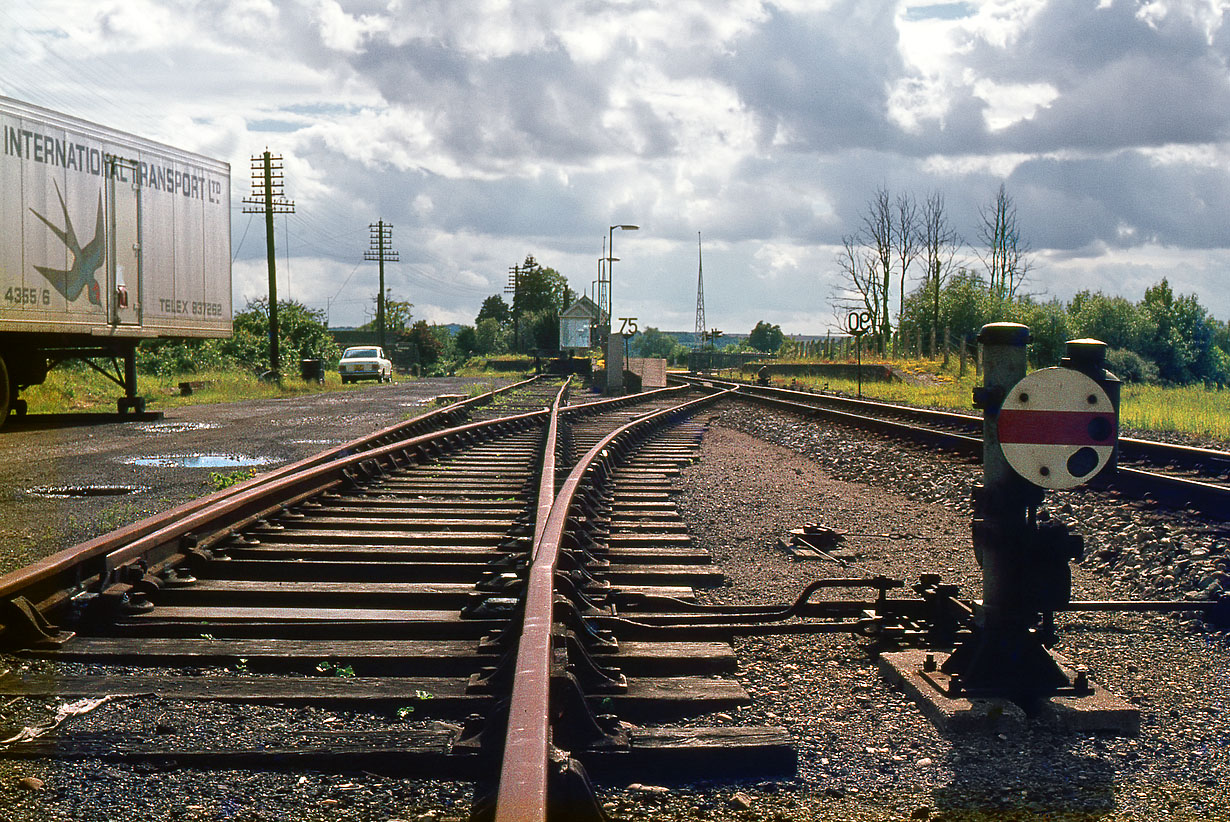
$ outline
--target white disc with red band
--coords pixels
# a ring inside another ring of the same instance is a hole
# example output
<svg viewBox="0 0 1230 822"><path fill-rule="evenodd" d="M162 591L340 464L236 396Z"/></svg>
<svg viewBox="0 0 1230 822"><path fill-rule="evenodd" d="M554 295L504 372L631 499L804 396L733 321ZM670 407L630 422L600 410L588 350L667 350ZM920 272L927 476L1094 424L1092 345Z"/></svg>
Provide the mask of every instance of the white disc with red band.
<svg viewBox="0 0 1230 822"><path fill-rule="evenodd" d="M1097 474L1112 457L1117 438L1117 417L1107 393L1089 376L1068 368L1053 367L1034 371L1008 391L998 416L998 435L1003 454L1010 466L1026 480L1048 489L1064 489L1076 486Z"/></svg>

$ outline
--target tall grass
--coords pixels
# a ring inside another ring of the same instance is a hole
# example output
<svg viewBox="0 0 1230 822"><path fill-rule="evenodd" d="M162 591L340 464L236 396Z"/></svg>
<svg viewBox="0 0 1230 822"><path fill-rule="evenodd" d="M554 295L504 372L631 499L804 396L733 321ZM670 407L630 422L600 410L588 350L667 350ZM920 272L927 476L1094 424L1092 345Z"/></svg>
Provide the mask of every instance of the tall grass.
<svg viewBox="0 0 1230 822"><path fill-rule="evenodd" d="M1218 440L1230 445L1230 390L1197 386L1175 387L1135 384L1123 384L1120 423L1122 428L1146 433L1155 432ZM968 364L966 374L960 376L954 360L946 370L939 361L909 361L895 366L913 375L917 383L864 382L861 389L864 397L891 402L979 414L972 404L972 391L982 380L975 375L972 363ZM801 386L854 396L858 390L856 380L809 377L797 379ZM790 385L791 379L776 377L774 383Z"/></svg>
<svg viewBox="0 0 1230 822"><path fill-rule="evenodd" d="M245 399L278 398L338 390L358 390L360 385L342 387L338 373L327 373L324 386L302 381L295 375L284 378L281 385L263 382L253 375L239 371L217 370L185 375L154 376L141 374L138 378L138 395L145 397L148 409L157 410L188 405L219 403ZM21 396L27 401L29 413L54 413L115 410L117 398L123 396L123 389L92 369L67 368L50 371L44 383L24 390ZM193 387L191 396L181 396L179 382L191 380Z"/></svg>
<svg viewBox="0 0 1230 822"><path fill-rule="evenodd" d="M861 391L863 397L890 402L968 412L973 412L972 389L981 382L975 375L973 364L968 362L965 375L960 374L959 366L954 357L946 369L940 360L908 360L894 363L894 367L911 377L914 382L895 382L891 383L863 380ZM854 396L859 392L858 380L826 377L801 377L796 379L800 385L813 390L820 390ZM792 378L775 377L775 384L791 384Z"/></svg>
<svg viewBox="0 0 1230 822"><path fill-rule="evenodd" d="M1121 426L1139 430L1175 433L1230 442L1230 390L1197 386L1169 387L1133 384L1124 386L1122 394Z"/></svg>

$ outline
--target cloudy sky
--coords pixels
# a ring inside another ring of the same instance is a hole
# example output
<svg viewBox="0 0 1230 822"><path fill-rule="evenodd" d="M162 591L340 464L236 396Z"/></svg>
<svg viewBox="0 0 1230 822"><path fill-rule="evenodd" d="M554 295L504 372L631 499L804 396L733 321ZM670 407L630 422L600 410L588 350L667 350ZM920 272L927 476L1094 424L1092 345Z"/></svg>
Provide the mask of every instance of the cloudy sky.
<svg viewBox="0 0 1230 822"><path fill-rule="evenodd" d="M285 158L286 192L297 213L278 218L279 292L328 311L332 325L355 325L370 316L377 267L362 261L372 221L392 222L401 262L387 267L387 284L430 322L471 322L483 298L504 289L508 268L529 254L562 272L578 292L590 289L610 224L635 223L639 232L615 232L614 312L666 330L692 330L695 322L698 231L703 239L707 325L743 333L763 318L791 333L823 334L833 323L832 297L841 284L835 253L877 187L917 196L943 192L954 227L974 242L978 212L1004 182L1036 260L1030 291L1066 299L1082 287L1137 298L1162 276L1223 319L1230 318L1230 176L1230 28L1226 0L1003 0L932 3L828 0L0 0L0 93L228 161L232 166L235 306L266 292L263 222L242 213L251 157L267 148Z"/></svg>

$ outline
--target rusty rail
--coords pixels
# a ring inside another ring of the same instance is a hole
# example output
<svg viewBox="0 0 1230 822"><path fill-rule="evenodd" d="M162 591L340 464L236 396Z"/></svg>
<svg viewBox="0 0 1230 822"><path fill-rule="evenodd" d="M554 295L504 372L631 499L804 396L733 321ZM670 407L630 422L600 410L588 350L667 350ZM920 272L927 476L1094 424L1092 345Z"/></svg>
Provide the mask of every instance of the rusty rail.
<svg viewBox="0 0 1230 822"><path fill-rule="evenodd" d="M354 473L379 472L383 461L395 466L401 461L416 459L415 452L428 453L430 445L456 438L544 422L549 412L545 410L466 424L413 437L348 455L332 452L332 459L312 458L192 502L70 548L0 578L0 601L22 595L44 613L54 609L79 590L107 585L114 570L141 560L147 574L183 561L185 551L198 547L204 540L215 540L296 502L347 481Z"/></svg>
<svg viewBox="0 0 1230 822"><path fill-rule="evenodd" d="M241 495L253 499L252 491L272 485L306 470L358 454L371 455L376 448L404 441L409 437L422 437L432 430L441 430L467 413L473 407L487 403L499 395L516 390L539 380L541 375L431 411L325 450L302 460L268 471L250 479L138 521L122 528L70 547L23 568L0 577L0 600L31 588L49 579L77 569L84 563L156 534L168 532L176 524Z"/></svg>
<svg viewBox="0 0 1230 822"><path fill-rule="evenodd" d="M874 431L890 437L897 436L981 459L981 433L960 433L980 429L982 419L967 415L829 395L819 396L807 392L684 375L671 375L671 379L684 384L716 390L733 389L738 396L780 409ZM1175 507L1193 507L1209 515L1224 519L1230 486L1154 471L1120 465L1114 477L1091 484L1092 488L1109 488L1132 498L1148 498ZM1118 443L1120 458L1162 465L1173 463L1183 468L1215 473L1225 471L1230 462L1230 453L1120 436ZM915 420L918 425L876 415L884 414Z"/></svg>
<svg viewBox="0 0 1230 822"><path fill-rule="evenodd" d="M494 822L527 822L557 818L584 818L580 807L559 805L563 800L552 792L551 777L553 757L550 699L554 667L552 650L556 573L575 498L585 481L601 482L610 472L619 443L627 443L639 435L714 402L723 394L715 394L651 414L618 428L596 443L568 474L542 521L543 505L539 505L540 520L536 523L531 565L526 587L524 612L516 658L514 685L509 704L509 718L494 814ZM544 459L543 483L554 472L554 451L559 405L553 406Z"/></svg>

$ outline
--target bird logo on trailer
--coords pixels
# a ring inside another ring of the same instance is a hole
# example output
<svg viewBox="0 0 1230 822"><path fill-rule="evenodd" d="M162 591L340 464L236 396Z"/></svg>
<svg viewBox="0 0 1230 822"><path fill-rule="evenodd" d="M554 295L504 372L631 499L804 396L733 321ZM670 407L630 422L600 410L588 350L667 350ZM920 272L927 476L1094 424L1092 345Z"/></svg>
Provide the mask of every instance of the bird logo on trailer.
<svg viewBox="0 0 1230 822"><path fill-rule="evenodd" d="M1033 371L1009 390L997 418L998 437L1004 457L1011 467L1025 479L1041 487L1056 490L1071 488L1091 478L1107 464L1113 454L1117 438L1117 416L1109 396L1093 379L1076 370L1059 366Z"/></svg>
<svg viewBox="0 0 1230 822"><path fill-rule="evenodd" d="M65 229L60 229L46 217L31 208L31 212L49 228L65 245L74 257L71 268L64 270L41 266L34 266L51 284L56 290L70 302L76 301L84 289L88 286L88 298L93 305L101 305L100 288L94 273L103 265L105 238L102 193L99 194L94 238L83 247L79 243L62 193L57 182L56 191L64 215Z"/></svg>

